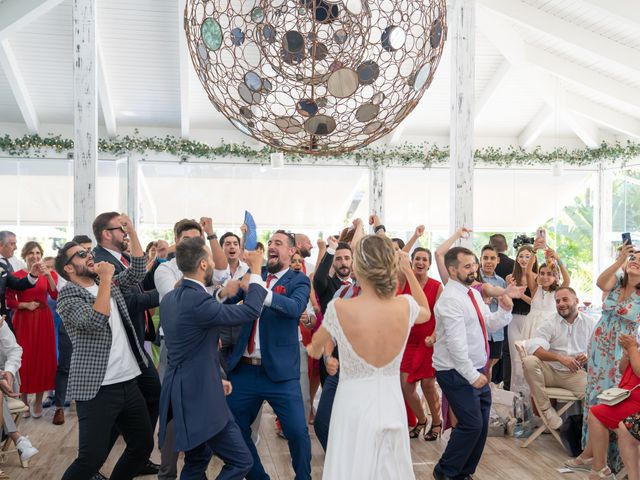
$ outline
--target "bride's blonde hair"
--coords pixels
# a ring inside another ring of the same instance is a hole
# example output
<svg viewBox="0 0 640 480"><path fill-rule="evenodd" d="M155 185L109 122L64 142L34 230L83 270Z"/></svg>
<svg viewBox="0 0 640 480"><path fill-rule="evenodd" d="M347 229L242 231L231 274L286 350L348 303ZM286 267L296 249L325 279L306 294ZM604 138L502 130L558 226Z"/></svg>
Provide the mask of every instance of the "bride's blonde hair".
<svg viewBox="0 0 640 480"><path fill-rule="evenodd" d="M354 251L354 270L357 279L366 281L373 287L377 295L382 298L386 298L394 296L397 291L398 279L397 281L398 264L393 244L389 238L377 235L366 235L357 244Z"/></svg>

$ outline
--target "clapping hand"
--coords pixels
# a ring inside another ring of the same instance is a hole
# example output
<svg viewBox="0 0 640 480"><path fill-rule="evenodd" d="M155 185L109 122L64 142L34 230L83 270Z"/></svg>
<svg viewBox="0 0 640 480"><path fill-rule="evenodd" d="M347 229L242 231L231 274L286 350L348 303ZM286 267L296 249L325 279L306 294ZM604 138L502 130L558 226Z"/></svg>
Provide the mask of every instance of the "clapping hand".
<svg viewBox="0 0 640 480"><path fill-rule="evenodd" d="M632 350L638 350L638 345L636 337L633 335L621 334L619 338L619 342L623 348L627 353Z"/></svg>

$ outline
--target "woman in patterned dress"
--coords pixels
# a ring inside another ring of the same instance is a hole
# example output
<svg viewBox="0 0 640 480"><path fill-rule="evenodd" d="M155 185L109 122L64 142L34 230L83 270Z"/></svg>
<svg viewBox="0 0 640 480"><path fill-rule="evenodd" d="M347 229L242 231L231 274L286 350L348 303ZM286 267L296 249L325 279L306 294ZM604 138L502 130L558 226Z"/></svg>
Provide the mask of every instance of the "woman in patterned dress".
<svg viewBox="0 0 640 480"><path fill-rule="evenodd" d="M621 378L618 366L623 354L623 350L619 340L623 334L636 336L640 325L640 250L636 250L633 245L625 244L621 249L616 261L598 276L597 285L606 295L603 305L601 319L597 324L588 350L587 381L586 393L584 401L583 443L586 447L584 452L578 457L566 463L568 467L590 469L591 449L587 444L588 426L586 421L590 407L598 403L597 396L604 390L617 386ZM623 467L616 441L612 441L609 446L608 463L613 473L618 471ZM622 268L623 274L617 273Z"/></svg>

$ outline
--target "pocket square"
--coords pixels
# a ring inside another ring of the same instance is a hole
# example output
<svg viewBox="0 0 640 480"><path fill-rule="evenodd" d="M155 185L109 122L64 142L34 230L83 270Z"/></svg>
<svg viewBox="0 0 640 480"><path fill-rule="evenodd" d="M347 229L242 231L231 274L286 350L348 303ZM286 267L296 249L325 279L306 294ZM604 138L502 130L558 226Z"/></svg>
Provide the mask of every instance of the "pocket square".
<svg viewBox="0 0 640 480"><path fill-rule="evenodd" d="M277 294L286 294L286 289L284 286L280 285L273 287L273 292Z"/></svg>

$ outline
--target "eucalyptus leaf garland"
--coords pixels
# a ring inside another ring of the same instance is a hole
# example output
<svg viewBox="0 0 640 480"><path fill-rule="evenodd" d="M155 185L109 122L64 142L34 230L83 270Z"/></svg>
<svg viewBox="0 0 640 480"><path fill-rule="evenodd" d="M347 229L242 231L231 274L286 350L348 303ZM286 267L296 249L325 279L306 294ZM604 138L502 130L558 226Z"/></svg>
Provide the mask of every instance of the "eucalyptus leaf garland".
<svg viewBox="0 0 640 480"><path fill-rule="evenodd" d="M540 147L527 151L520 147L485 147L475 150L475 163L501 167L518 166L550 166L558 162L568 166L585 166L600 163L625 163L640 156L640 144L628 141L624 143L617 142L612 144L603 141L599 147L569 150L561 147L547 152ZM223 143L217 147L200 142L182 139L171 136L159 137L142 137L137 134L127 136L98 140L99 151L123 156L128 152L147 154L151 152L166 153L179 157L204 159L239 158L249 163L262 164L270 163L269 155L277 150L266 146L260 149L255 149L243 143ZM426 143L419 144L406 143L394 146L367 147L331 158L338 160L350 161L356 164L428 167L447 164L449 159L449 148ZM44 157L47 150L52 149L58 153L73 153L73 140L57 136L26 135L16 138L6 135L0 138L0 150L11 156L22 157ZM314 164L321 156L286 153L285 160L287 164L306 162Z"/></svg>

